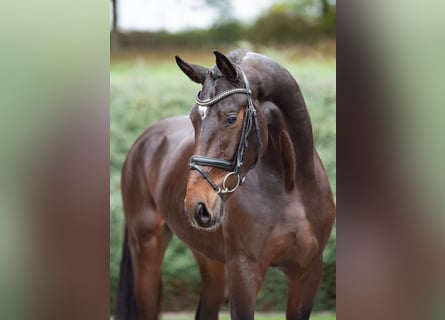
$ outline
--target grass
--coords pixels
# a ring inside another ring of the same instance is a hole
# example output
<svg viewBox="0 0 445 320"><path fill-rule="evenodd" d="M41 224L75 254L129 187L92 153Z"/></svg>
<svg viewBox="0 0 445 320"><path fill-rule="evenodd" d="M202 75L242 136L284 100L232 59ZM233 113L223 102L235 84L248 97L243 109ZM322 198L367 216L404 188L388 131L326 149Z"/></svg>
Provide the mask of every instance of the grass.
<svg viewBox="0 0 445 320"><path fill-rule="evenodd" d="M162 315L161 320L190 320L194 319L194 313L168 313ZM256 320L282 320L286 317L284 314L270 313L272 314L265 313L260 314L256 314L255 317ZM323 315L312 315L309 320L336 320L336 315L329 313L323 313ZM219 320L230 320L230 316L227 314L220 314ZM111 317L111 320L115 318Z"/></svg>
<svg viewBox="0 0 445 320"><path fill-rule="evenodd" d="M260 316L255 316L255 319L258 320L281 320L285 319L285 316L283 315L277 316L279 315L258 315ZM334 316L314 316L309 319L313 320L334 320L337 318ZM221 317L220 320L230 320L230 317L228 316L226 317ZM164 320L169 320L167 319L166 319Z"/></svg>
<svg viewBox="0 0 445 320"><path fill-rule="evenodd" d="M171 116L188 114L193 103L195 93L201 87L189 80L177 67L174 60L174 53L166 55L158 54L150 56L133 56L118 60L112 60L110 67L110 210L110 283L111 297L110 306L114 306L114 300L117 286L123 229L123 216L120 192L120 172L122 164L129 149L135 140L146 128L160 120ZM267 49L263 53L283 64L299 82L312 119L315 145L326 167L333 190L335 195L336 174L335 169L336 150L335 145L336 98L335 87L335 59L331 57L300 58L295 52ZM193 310L196 306L199 287L199 274L191 253L178 239L174 238L165 255L163 270L164 288L164 310ZM257 309L261 311L283 311L285 302L285 279L279 271L271 269L267 274L263 287L258 296ZM323 282L322 286L330 286L330 291L321 288L315 308L322 311L335 305L335 268L332 274L325 274L331 280ZM210 66L214 63L211 51L206 57L201 53L186 52L182 57L189 62ZM324 259L335 266L335 231L326 249ZM312 319L334 319L324 317ZM269 317L259 319L279 319Z"/></svg>
<svg viewBox="0 0 445 320"><path fill-rule="evenodd" d="M271 313L272 314L265 313L261 314L256 314L255 317L256 320L281 320L285 319L285 314ZM162 320L189 320L194 319L194 314L192 313L190 314L165 314L162 318ZM311 316L310 320L336 320L335 314L329 314L321 314L320 315L316 314ZM230 320L230 316L227 314L220 314L220 320Z"/></svg>

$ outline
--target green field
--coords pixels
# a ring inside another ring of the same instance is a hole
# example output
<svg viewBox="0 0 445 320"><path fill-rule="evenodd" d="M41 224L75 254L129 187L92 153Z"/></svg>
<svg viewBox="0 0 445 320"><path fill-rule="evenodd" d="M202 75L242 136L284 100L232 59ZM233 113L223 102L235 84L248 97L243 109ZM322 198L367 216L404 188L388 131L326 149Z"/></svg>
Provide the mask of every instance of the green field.
<svg viewBox="0 0 445 320"><path fill-rule="evenodd" d="M110 268L111 307L113 306L117 285L123 228L123 217L119 186L121 166L126 154L134 141L143 130L161 119L180 114L188 114L199 86L188 79L175 64L174 52L141 57L134 57L112 61L110 67L110 103L111 107L110 126ZM336 180L335 163L336 155L335 151L336 87L335 58L322 56L299 58L298 53L291 50L273 50L265 49L262 53L266 54L286 66L299 83L306 101L313 124L315 144L326 167L334 192ZM164 288L164 310L192 310L196 307L199 288L199 274L191 254L175 237L166 253L163 270ZM257 309L264 311L284 311L286 289L283 275L274 269L267 272L265 283L258 296ZM324 278L315 307L318 310L334 309L335 302L335 230L325 251L325 265ZM185 60L207 66L213 65L213 56L209 50L208 54L188 52L184 55L179 52Z"/></svg>
<svg viewBox="0 0 445 320"><path fill-rule="evenodd" d="M285 319L285 316L284 315L280 316L269 316L266 315L262 316L255 316L255 319L258 320L281 320ZM313 320L334 320L337 318L334 316L314 316L309 319ZM230 317L228 316L224 317L221 317L220 320L230 320ZM163 319L166 320L168 320L168 318Z"/></svg>
<svg viewBox="0 0 445 320"><path fill-rule="evenodd" d="M259 315L261 316L255 316L255 319L258 320L281 320L285 319L285 315L277 316ZM313 320L334 320L337 318L334 316L314 316L309 319ZM228 316L224 316L226 317L221 317L220 320L230 320L230 317ZM168 318L163 319L166 320L168 320Z"/></svg>
<svg viewBox="0 0 445 320"><path fill-rule="evenodd" d="M258 320L282 320L285 318L284 314L278 315L280 314L258 314L260 315L255 315L255 319ZM194 314L187 316L179 316L175 315L173 316L169 316L167 315L162 317L162 320L189 320L194 319ZM315 315L310 317L311 320L335 320L337 316L333 315ZM226 314L222 315L220 315L220 320L230 320L230 316Z"/></svg>

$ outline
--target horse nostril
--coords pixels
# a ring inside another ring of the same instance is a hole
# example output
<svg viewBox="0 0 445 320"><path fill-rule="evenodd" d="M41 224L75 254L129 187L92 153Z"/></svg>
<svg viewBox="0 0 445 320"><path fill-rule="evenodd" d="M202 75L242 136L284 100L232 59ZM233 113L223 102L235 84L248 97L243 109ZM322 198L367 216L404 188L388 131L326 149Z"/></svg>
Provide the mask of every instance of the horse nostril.
<svg viewBox="0 0 445 320"><path fill-rule="evenodd" d="M201 202L199 202L195 212L195 218L199 226L204 227L210 226L209 225L211 221L211 217L206 208L205 204Z"/></svg>

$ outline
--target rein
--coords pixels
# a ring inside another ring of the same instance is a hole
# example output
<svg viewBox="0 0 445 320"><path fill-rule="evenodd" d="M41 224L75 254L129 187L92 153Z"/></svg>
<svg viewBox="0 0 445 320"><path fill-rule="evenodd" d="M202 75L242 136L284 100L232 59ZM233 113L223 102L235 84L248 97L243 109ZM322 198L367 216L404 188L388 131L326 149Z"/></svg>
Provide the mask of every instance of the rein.
<svg viewBox="0 0 445 320"><path fill-rule="evenodd" d="M262 151L262 144L260 136L260 130L255 109L251 97L252 93L250 89L249 83L245 73L241 70L243 77L245 87L232 89L225 91L212 98L204 100L199 99L200 90L196 96L196 103L200 106L209 107L229 96L233 94L246 94L248 102L244 112L244 116L240 140L235 158L231 161L215 158L197 155L192 156L189 163L190 170L197 170L203 177L221 197L225 194L234 192L245 180L245 177L242 177L240 171L243 162L245 151L248 145L248 139L253 123L258 147L258 155L256 160L257 162ZM223 179L222 187L219 187L202 167L202 166L218 168L229 172ZM237 184L231 189L226 186L227 180L231 176L237 177Z"/></svg>

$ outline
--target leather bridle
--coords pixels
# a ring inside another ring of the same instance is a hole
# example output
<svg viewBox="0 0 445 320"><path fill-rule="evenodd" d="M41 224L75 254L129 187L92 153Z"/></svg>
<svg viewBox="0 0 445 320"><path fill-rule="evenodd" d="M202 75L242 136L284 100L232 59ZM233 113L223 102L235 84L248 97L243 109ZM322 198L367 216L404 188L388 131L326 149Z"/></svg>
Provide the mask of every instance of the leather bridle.
<svg viewBox="0 0 445 320"><path fill-rule="evenodd" d="M196 103L200 106L209 107L229 96L233 94L237 94L241 93L247 95L247 104L245 108L242 128L240 140L235 157L232 161L198 155L193 155L190 160L189 167L192 170L197 170L203 177L221 197L225 194L234 192L244 181L246 177L242 177L240 170L243 162L245 151L248 145L248 139L253 123L258 147L258 153L256 161L258 161L262 151L262 144L260 134L260 130L255 109L252 100L252 93L250 89L248 80L244 72L240 70L243 76L244 84L244 88L236 88L225 91L212 98L202 100L199 98L200 90L196 96ZM222 187L220 187L214 182L206 171L201 166L218 168L229 172L223 179ZM237 182L235 186L231 188L226 187L227 179L231 176L237 177Z"/></svg>

